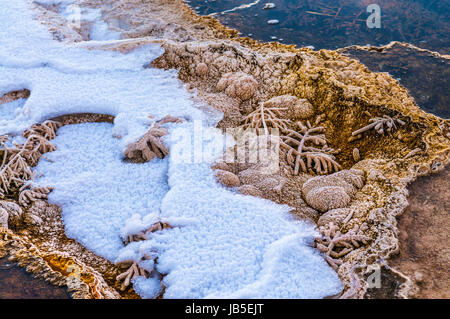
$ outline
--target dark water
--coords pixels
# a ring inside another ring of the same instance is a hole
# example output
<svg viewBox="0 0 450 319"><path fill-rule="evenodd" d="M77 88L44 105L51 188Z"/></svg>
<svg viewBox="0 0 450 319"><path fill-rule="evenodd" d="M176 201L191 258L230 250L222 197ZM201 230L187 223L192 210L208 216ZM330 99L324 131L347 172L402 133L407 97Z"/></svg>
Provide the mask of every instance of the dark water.
<svg viewBox="0 0 450 319"><path fill-rule="evenodd" d="M333 49L346 47L352 45L384 45L394 41L408 42L418 47L450 55L450 0L268 0L192 0L188 3L200 14L205 15L212 14L223 23L238 30L245 36L251 35L252 38L263 41L277 41L288 44L295 44L300 47L312 46L316 49ZM444 118L450 118L450 103L449 60L426 53L398 46L380 53L355 50L346 50L348 55L359 60L375 72L388 72L409 90L411 94L422 108ZM367 21L372 12L366 12L369 4L378 4L380 9L380 27L368 28ZM264 6L270 2L276 5L274 9L263 10ZM279 20L278 24L269 25L268 20ZM243 8L225 12L244 4L248 4Z"/></svg>
<svg viewBox="0 0 450 319"><path fill-rule="evenodd" d="M199 14L206 15L216 13L216 17L222 22L238 29L245 35L252 34L253 38L269 42L273 36L287 43L293 43L303 46L313 46L317 48L334 49L354 44L365 45L382 45L394 40L412 43L430 49L444 53L450 53L450 0L271 0L267 1L243 0L190 0L190 4ZM369 28L366 23L371 13L366 11L370 4L378 4L381 11L380 28ZM231 12L221 13L244 4L256 3L252 6ZM267 10L262 10L268 2L274 3L277 7ZM266 21L274 19L279 20L279 25L268 25Z"/></svg>
<svg viewBox="0 0 450 319"><path fill-rule="evenodd" d="M0 261L0 299L70 299L70 297L66 290L60 287L53 286L42 279L34 278L34 276L28 273L22 268L18 267L15 263L9 262L7 258L2 258Z"/></svg>
<svg viewBox="0 0 450 319"><path fill-rule="evenodd" d="M368 52L351 49L345 51L351 56L358 59L370 69L375 72L388 72L395 78L399 80L400 84L406 87L422 109L446 119L450 119L450 60L438 58L427 52L420 52L398 45L394 45L391 49L387 50L383 53L372 51Z"/></svg>

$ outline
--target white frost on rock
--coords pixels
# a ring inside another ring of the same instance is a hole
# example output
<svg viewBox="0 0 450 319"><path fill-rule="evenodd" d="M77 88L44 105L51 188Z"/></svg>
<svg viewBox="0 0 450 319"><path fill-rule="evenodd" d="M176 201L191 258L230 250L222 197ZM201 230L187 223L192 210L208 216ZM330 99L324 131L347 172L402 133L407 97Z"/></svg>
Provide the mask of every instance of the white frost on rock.
<svg viewBox="0 0 450 319"><path fill-rule="evenodd" d="M124 247L119 251L115 260L111 260L117 263L128 261L133 261L137 263L141 262L140 246L141 246L139 242L131 242L131 243Z"/></svg>
<svg viewBox="0 0 450 319"><path fill-rule="evenodd" d="M157 297L158 297L162 290L160 278L156 276L148 278L145 278L141 276L139 276L132 281L134 290L143 298L146 299L153 299Z"/></svg>
<svg viewBox="0 0 450 319"><path fill-rule="evenodd" d="M141 215L137 214L132 215L129 219L126 220L125 225L121 230L121 236L124 241L127 237L138 233L143 232L151 227L155 223L160 221L159 215L159 211L157 211L147 215L143 217Z"/></svg>
<svg viewBox="0 0 450 319"><path fill-rule="evenodd" d="M279 20L275 19L271 20L269 20L268 19L267 24L272 25L279 24Z"/></svg>
<svg viewBox="0 0 450 319"><path fill-rule="evenodd" d="M91 40L97 41L98 40L102 41L109 40L119 40L121 36L120 32L113 30L109 28L107 23L102 19L102 13L101 9L86 8L77 6L69 5L63 3L60 11L62 16L70 23L78 24L80 25L85 22L90 23L89 38Z"/></svg>

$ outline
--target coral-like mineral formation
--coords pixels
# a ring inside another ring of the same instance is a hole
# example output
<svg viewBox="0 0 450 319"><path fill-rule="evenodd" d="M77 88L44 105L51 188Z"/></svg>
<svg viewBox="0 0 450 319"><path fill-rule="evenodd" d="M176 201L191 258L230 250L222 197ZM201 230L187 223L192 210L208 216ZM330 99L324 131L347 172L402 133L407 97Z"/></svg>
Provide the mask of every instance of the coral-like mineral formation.
<svg viewBox="0 0 450 319"><path fill-rule="evenodd" d="M243 119L243 127L262 128L266 129L268 127L277 128L281 130L288 129L292 124L293 120L305 119L311 117L314 113L314 107L305 99L298 99L297 97L289 95L283 95L272 98L266 102L262 102L258 108Z"/></svg>
<svg viewBox="0 0 450 319"><path fill-rule="evenodd" d="M269 107L265 106L265 103L261 103L259 107L254 111L244 118L244 122L243 126L253 128L264 128L267 132L267 128L269 127L281 129L287 129L291 122L288 118L283 118L284 115L283 112L289 109L286 107Z"/></svg>
<svg viewBox="0 0 450 319"><path fill-rule="evenodd" d="M116 264L116 265L127 270L122 273L116 277L117 282L118 281L123 281L122 285L121 286L121 290L123 291L129 287L131 283L132 280L139 276L143 277L148 278L150 274L150 272L142 267L139 266L135 261L131 260L126 260L128 261L124 261L117 263ZM144 260L153 260L149 258Z"/></svg>
<svg viewBox="0 0 450 319"><path fill-rule="evenodd" d="M122 281L121 287L121 291L125 291L129 287L132 282L132 280L140 276L147 278L153 275L160 276L154 268L155 258L157 257L144 254L139 261L133 260L121 260L115 263L120 268L127 270L117 276L116 279L118 281ZM128 234L124 240L125 246L133 242L149 240L152 233L166 229L173 228L167 223L157 221L147 229L142 231L136 232L132 234Z"/></svg>
<svg viewBox="0 0 450 319"><path fill-rule="evenodd" d="M364 234L364 231L367 230L367 225L363 224L360 226L356 226L346 233L342 234L337 226L331 222L326 226L321 227L320 230L322 234L322 237L316 238L316 247L321 251L325 253L325 257L330 266L337 270L338 266L342 264L342 260L338 259L359 248L367 243L372 239Z"/></svg>
<svg viewBox="0 0 450 319"><path fill-rule="evenodd" d="M287 161L293 168L294 175L298 175L299 171L306 172L312 170L319 174L331 173L340 169L340 165L335 161L335 157L332 155L334 151L333 149L328 147L327 140L324 134L325 128L322 126L318 126L321 120L320 115L312 125L308 120L306 125L298 121L299 132L289 129L285 129L286 135L281 137L282 140L280 144L282 149L284 149Z"/></svg>
<svg viewBox="0 0 450 319"><path fill-rule="evenodd" d="M164 136L168 134L168 130L160 125L171 122L179 123L183 120L170 116L168 116L163 119L155 123L147 132L144 136L137 141L128 145L124 153L126 158L136 162L148 162L157 157L161 159L165 157L169 154L169 149L166 147L161 139Z"/></svg>
<svg viewBox="0 0 450 319"><path fill-rule="evenodd" d="M39 199L47 199L49 193L54 189L51 187L35 187L37 188L27 189L23 189L20 193L19 197L19 201L20 205L24 206L28 206L30 203L35 201Z"/></svg>
<svg viewBox="0 0 450 319"><path fill-rule="evenodd" d="M385 132L390 133L397 128L396 123L402 126L406 124L404 121L397 118L393 118L386 115L382 116L384 117L379 117L370 119L369 122L372 122L371 123L364 127L352 132L352 136L356 136L369 130L374 129L378 134L383 135Z"/></svg>
<svg viewBox="0 0 450 319"><path fill-rule="evenodd" d="M47 188L43 188L34 190L23 190L29 187L29 181L33 180L34 174L31 167L37 164L42 155L55 150L55 146L49 142L56 136L56 130L60 127L60 123L53 121L45 121L44 123L34 125L22 135L27 139L23 145L16 144L12 146L7 145L7 139L3 138L0 141L0 156L3 158L0 166L0 198L4 198L8 194L17 191L21 191L21 205L40 198L45 198L51 190Z"/></svg>

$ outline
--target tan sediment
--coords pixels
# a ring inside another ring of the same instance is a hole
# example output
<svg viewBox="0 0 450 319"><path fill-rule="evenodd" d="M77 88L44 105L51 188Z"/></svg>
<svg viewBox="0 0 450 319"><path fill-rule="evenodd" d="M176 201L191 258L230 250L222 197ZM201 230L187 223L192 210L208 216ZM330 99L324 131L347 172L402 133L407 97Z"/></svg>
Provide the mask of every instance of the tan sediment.
<svg viewBox="0 0 450 319"><path fill-rule="evenodd" d="M0 105L3 104L7 103L23 98L28 98L30 95L30 91L26 89L22 89L24 90L12 91L7 93L0 97Z"/></svg>
<svg viewBox="0 0 450 319"><path fill-rule="evenodd" d="M387 73L372 73L363 65L334 51L302 49L277 43L260 43L248 38L237 38L237 32L224 27L211 17L199 17L180 0L147 0L143 1L116 1L111 8L104 9L104 16L108 22L121 19L131 26L129 31L116 27L127 39L110 42L106 44L82 42L79 38L67 38L85 47L126 52L147 43L159 43L166 52L152 63L154 67L179 70L179 78L187 84L188 89L197 89L198 98L223 111L224 117L218 126L223 129L241 126L244 118L262 103L280 95L288 95L307 100L314 108L314 116L323 115L323 124L329 147L339 150L335 160L345 169L355 168L363 171L366 183L353 195L345 213L330 215L330 220L339 226L339 232L344 234L355 229L362 229L367 240L343 256L337 271L345 286L341 298L363 298L368 291L366 278L368 266L376 264L385 265L391 256L399 251L399 235L396 218L402 214L408 205L407 186L418 177L441 171L449 163L450 145L450 122L421 110L403 87ZM313 176L310 172L293 176L284 158L280 157L281 171L271 175L258 174L259 168L248 164L229 164L227 170L239 177L241 186L255 194L259 191L268 199L292 206L296 215L317 221L321 215L306 204L301 195L302 185ZM351 138L353 132L369 124L369 119L385 115L405 122L390 134L381 135L367 131L357 140ZM236 95L217 85L226 74L244 74L256 82L257 86L252 94ZM391 295L398 297L410 297L417 292L411 279L395 270L390 270L389 275L398 279L401 284ZM251 180L243 181L249 168L256 172ZM93 7L101 7L97 0L81 1ZM364 156L355 164L354 148ZM322 229L325 235L331 225L325 222ZM64 253L67 247L59 246ZM90 266L91 261L84 261Z"/></svg>

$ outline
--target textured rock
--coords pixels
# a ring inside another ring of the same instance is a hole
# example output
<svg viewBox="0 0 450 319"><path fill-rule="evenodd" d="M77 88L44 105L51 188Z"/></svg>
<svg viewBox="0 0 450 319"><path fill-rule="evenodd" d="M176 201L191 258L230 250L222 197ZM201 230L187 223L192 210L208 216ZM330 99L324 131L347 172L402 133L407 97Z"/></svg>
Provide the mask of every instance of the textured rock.
<svg viewBox="0 0 450 319"><path fill-rule="evenodd" d="M236 97L242 100L247 100L251 98L255 93L258 87L258 82L251 76L243 72L239 72L235 73L227 73L222 76L217 85L217 89L220 91L225 91L226 94L231 97Z"/></svg>
<svg viewBox="0 0 450 319"><path fill-rule="evenodd" d="M308 100L304 99L300 99L294 96L290 95L283 95L277 96L272 98L264 103L264 106L269 108L273 107L278 108L288 108L285 118L290 119L305 119L310 117L314 115L314 108Z"/></svg>
<svg viewBox="0 0 450 319"><path fill-rule="evenodd" d="M319 176L312 178L305 182L303 186L302 191L304 198L306 198L308 193L312 191L313 189L317 188L333 186L334 187L339 187L343 188L346 193L350 196L352 196L356 193L356 189L354 186L338 176L332 175L323 176Z"/></svg>
<svg viewBox="0 0 450 319"><path fill-rule="evenodd" d="M336 176L344 180L348 183L359 189L363 187L365 182L364 176L364 172L360 170L356 169L352 169L348 170L342 170L332 175Z"/></svg>
<svg viewBox="0 0 450 319"><path fill-rule="evenodd" d="M215 176L217 181L223 185L227 187L239 187L241 184L239 178L234 174L230 172L222 170L221 171L220 169L215 171Z"/></svg>
<svg viewBox="0 0 450 319"><path fill-rule="evenodd" d="M298 196L297 201L297 205L298 207L300 212L307 217L315 222L317 222L317 221L321 215L318 211L309 206L301 196Z"/></svg>
<svg viewBox="0 0 450 319"><path fill-rule="evenodd" d="M274 194L279 196L281 195L281 191L285 182L279 178L269 177L267 177L260 182L255 185L256 187L264 193L269 194Z"/></svg>
<svg viewBox="0 0 450 319"><path fill-rule="evenodd" d="M263 195L263 194L259 189L252 185L242 185L237 189L241 194L246 195L260 197L264 196Z"/></svg>
<svg viewBox="0 0 450 319"><path fill-rule="evenodd" d="M240 172L239 172L238 176L242 184L249 184L253 185L258 183L262 181L262 177L261 177L259 172L257 169L249 168Z"/></svg>
<svg viewBox="0 0 450 319"><path fill-rule="evenodd" d="M340 227L345 223L345 219L351 214L351 209L349 208L339 208L337 209L333 209L328 211L321 216L318 220L317 224L320 228L320 226L325 226L332 222L337 226Z"/></svg>
<svg viewBox="0 0 450 319"><path fill-rule="evenodd" d="M196 73L197 75L202 77L206 75L207 75L208 71L208 66L204 63L199 63L196 68Z"/></svg>
<svg viewBox="0 0 450 319"><path fill-rule="evenodd" d="M363 171L353 169L351 170L344 170L330 175L322 176L318 176L310 179L303 184L302 191L303 196L308 204L315 209L323 213L333 209L342 208L348 206L352 197L356 194L357 190L364 186L364 180Z"/></svg>
<svg viewBox="0 0 450 319"><path fill-rule="evenodd" d="M272 200L278 200L281 195L283 187L286 182L285 178L277 174L269 174L265 173L265 167L263 166L259 167L255 166L239 172L238 176L240 180L243 185L252 185L262 193L261 197Z"/></svg>
<svg viewBox="0 0 450 319"><path fill-rule="evenodd" d="M22 209L19 205L14 202L10 201L0 201L0 211L3 209L5 213L2 214L7 214L7 223L5 227L17 226L21 221L23 217L23 213ZM2 217L0 217L1 221Z"/></svg>
<svg viewBox="0 0 450 319"><path fill-rule="evenodd" d="M215 163L212 167L212 169L216 170L220 170L229 171L231 172L231 168L227 163L221 162L217 162L219 163Z"/></svg>
<svg viewBox="0 0 450 319"><path fill-rule="evenodd" d="M8 228L8 219L9 215L6 210L0 207L0 227Z"/></svg>
<svg viewBox="0 0 450 319"><path fill-rule="evenodd" d="M337 186L327 186L315 188L309 192L306 196L306 200L309 205L320 212L326 212L332 209L340 208L345 207L350 203L351 199L343 187Z"/></svg>
<svg viewBox="0 0 450 319"><path fill-rule="evenodd" d="M354 148L352 152L352 155L355 162L361 161L360 160L361 158L360 153L358 148Z"/></svg>
<svg viewBox="0 0 450 319"><path fill-rule="evenodd" d="M46 206L46 202L41 200L36 200L33 204L29 209L27 209L23 216L24 223L28 225L32 225L36 226L40 225L44 222L43 221L40 215L43 210L45 210Z"/></svg>

